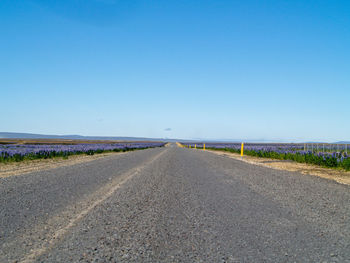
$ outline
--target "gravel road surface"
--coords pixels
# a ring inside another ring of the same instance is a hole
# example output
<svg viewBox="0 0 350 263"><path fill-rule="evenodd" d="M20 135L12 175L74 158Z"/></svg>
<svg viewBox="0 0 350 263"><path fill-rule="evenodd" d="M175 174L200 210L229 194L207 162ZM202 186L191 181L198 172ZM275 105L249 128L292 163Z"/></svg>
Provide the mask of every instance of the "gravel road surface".
<svg viewBox="0 0 350 263"><path fill-rule="evenodd" d="M350 187L321 178L257 166L201 150L179 148L172 144L168 147L144 150L115 155L85 163L0 179L0 262L350 262Z"/></svg>

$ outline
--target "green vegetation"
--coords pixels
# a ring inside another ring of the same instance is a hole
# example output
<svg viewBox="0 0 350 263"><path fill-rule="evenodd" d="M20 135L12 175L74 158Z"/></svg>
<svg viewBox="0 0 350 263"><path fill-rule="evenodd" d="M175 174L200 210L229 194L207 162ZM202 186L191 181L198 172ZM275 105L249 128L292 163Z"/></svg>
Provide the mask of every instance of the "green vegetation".
<svg viewBox="0 0 350 263"><path fill-rule="evenodd" d="M280 153L272 151L265 151L245 150L243 155L246 155L265 158L269 158L283 160L290 160L295 161L301 163L305 163L318 165L323 167L332 168L339 168L347 170L350 170L350 158L344 158L334 153L325 155L323 154L317 155L319 154L307 153L308 154L298 152L294 153ZM236 153L240 153L240 150L236 149L228 148L208 148L206 149L224 151Z"/></svg>
<svg viewBox="0 0 350 263"><path fill-rule="evenodd" d="M57 152L53 151L48 153L33 153L25 155L19 154L15 154L11 156L1 155L0 156L0 163L15 162L26 161L31 160L42 159L59 158L68 159L69 156L76 155L91 155L104 153L117 152L125 152L130 151L148 149L146 148L128 148L124 149L104 150L91 150L84 152L80 151L72 152Z"/></svg>

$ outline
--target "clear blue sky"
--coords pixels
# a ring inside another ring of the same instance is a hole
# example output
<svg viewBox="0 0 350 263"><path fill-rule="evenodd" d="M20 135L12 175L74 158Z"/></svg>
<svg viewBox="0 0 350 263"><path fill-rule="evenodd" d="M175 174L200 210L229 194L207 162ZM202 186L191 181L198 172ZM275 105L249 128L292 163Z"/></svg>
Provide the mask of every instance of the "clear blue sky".
<svg viewBox="0 0 350 263"><path fill-rule="evenodd" d="M173 138L236 139L260 139L293 141L314 140L333 141L350 139L350 0L311 1L211 0L144 1L118 0L1 0L0 5L0 92L1 101L0 131L64 134L164 137Z"/></svg>

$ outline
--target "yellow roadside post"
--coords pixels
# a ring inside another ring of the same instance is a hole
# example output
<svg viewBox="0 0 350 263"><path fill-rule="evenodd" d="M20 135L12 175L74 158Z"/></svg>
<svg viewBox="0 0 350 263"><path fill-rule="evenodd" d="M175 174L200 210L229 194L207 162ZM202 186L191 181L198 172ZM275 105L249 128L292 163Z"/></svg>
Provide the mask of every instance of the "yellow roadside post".
<svg viewBox="0 0 350 263"><path fill-rule="evenodd" d="M195 150L196 148L196 143L195 145Z"/></svg>
<svg viewBox="0 0 350 263"><path fill-rule="evenodd" d="M191 145L189 145L189 149L191 149Z"/></svg>
<svg viewBox="0 0 350 263"><path fill-rule="evenodd" d="M203 149L205 152L205 142L203 145Z"/></svg>
<svg viewBox="0 0 350 263"><path fill-rule="evenodd" d="M242 141L241 148L241 156L243 159L244 149L244 144Z"/></svg>

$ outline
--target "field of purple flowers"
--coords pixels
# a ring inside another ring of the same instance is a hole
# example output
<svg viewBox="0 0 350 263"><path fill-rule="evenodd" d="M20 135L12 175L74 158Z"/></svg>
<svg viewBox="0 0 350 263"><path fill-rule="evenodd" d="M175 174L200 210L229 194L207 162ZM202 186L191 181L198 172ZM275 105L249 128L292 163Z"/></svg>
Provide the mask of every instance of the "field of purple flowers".
<svg viewBox="0 0 350 263"><path fill-rule="evenodd" d="M348 145L320 144L248 144L250 143L244 145L244 154L252 156L270 158L284 160L290 160L302 163L307 163L314 164L326 167L337 168L342 168L346 170L350 170L350 156L348 153ZM206 143L206 149L219 150L237 153L240 153L241 149L241 143ZM196 145L197 148L203 148L203 143L186 143L182 145L187 147L191 146L192 148Z"/></svg>
<svg viewBox="0 0 350 263"><path fill-rule="evenodd" d="M49 144L0 144L0 162L6 162L27 160L40 159L44 159L56 157L67 157L71 155L82 154L92 155L96 153L129 151L133 150L151 148L164 146L164 143L158 142L130 142L126 143L119 143L97 144L86 144L88 143L80 144L65 145Z"/></svg>

